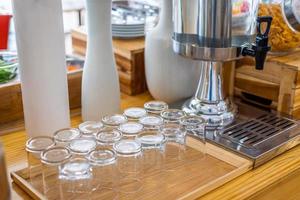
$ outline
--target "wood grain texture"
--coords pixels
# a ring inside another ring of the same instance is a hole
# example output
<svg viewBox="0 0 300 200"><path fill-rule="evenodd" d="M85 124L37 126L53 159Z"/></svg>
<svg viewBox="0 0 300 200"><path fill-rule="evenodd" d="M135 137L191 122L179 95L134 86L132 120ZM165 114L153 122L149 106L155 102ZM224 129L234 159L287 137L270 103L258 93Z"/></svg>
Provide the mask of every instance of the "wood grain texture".
<svg viewBox="0 0 300 200"><path fill-rule="evenodd" d="M300 49L297 50L286 55L280 56L268 56L263 70L256 70L254 67L254 58L245 58L238 60L236 64L235 87L244 92L271 100L273 105L277 105L276 109L281 112L291 115L295 117L300 117L298 113L296 108L300 107L300 101L299 96L297 93L300 88ZM257 104L261 104L258 101Z"/></svg>
<svg viewBox="0 0 300 200"><path fill-rule="evenodd" d="M168 168L172 171L156 170L144 171L141 175L143 182L141 189L133 194L130 194L130 199L134 198L135 199L149 200L154 199L160 200L169 199L194 199L212 190L242 174L249 170L253 164L252 162L237 156L218 147L208 143L208 150L206 155L200 151L205 148L202 143L195 139L187 137L187 145L184 149L177 144L177 145L172 144L172 150L169 154L178 156L162 162L168 162ZM35 199L59 199L63 196L70 200L74 194L63 192L64 194L58 192L56 193L45 193L43 189L45 184L51 185L53 191L59 191L61 186L56 174L50 176L43 182L41 177L41 173L30 179L26 168L11 174L14 182L24 189L27 193ZM105 193L95 193L90 194L89 198L108 199L112 199L114 193L109 192ZM225 160L223 155L227 155ZM58 183L54 185L49 183ZM214 153L213 157L210 153ZM34 185L30 183L34 181Z"/></svg>
<svg viewBox="0 0 300 200"><path fill-rule="evenodd" d="M297 146L289 151L273 159L269 162L254 170L247 172L243 175L210 192L201 199L211 200L236 199L236 200L245 199L256 196L259 192L271 188L271 190L267 193L277 192L285 194L285 200L293 200L288 196L292 196L295 193L287 193L290 191L281 190L282 184L276 185L291 174L300 180L300 173L294 174L296 171L300 169L300 146ZM9 172L20 170L26 166L26 155L24 147L26 139L26 134L24 130L20 131L17 131L7 135L0 136L0 142L3 143L6 154L5 155ZM143 106L144 102L152 99L148 92L134 97L122 94L121 97L121 105L122 109L132 106ZM13 183L12 184L12 200L27 199L31 199L25 192ZM72 126L75 126L81 122L80 116L74 116L72 119ZM293 188L295 182L287 180L285 183L287 188ZM257 197L254 200L265 200L265 199Z"/></svg>

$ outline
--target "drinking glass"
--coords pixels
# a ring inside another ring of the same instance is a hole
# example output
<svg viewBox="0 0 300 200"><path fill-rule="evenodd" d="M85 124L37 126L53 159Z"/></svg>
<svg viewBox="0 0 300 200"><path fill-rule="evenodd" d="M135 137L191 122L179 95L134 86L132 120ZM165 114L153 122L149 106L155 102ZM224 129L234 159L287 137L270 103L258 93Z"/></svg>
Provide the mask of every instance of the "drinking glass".
<svg viewBox="0 0 300 200"><path fill-rule="evenodd" d="M186 116L186 113L184 111L177 109L167 109L163 110L160 114L162 118L163 118L165 122L179 122L182 118Z"/></svg>
<svg viewBox="0 0 300 200"><path fill-rule="evenodd" d="M146 129L151 130L159 130L160 128L163 124L164 123L163 118L159 117L161 116L153 115L148 115L139 119L139 123L141 123L146 131Z"/></svg>
<svg viewBox="0 0 300 200"><path fill-rule="evenodd" d="M82 123L81 123L78 127L81 133L81 136L84 137L95 138L96 134L104 127L103 123L95 121L87 121Z"/></svg>
<svg viewBox="0 0 300 200"><path fill-rule="evenodd" d="M126 116L121 114L116 114L112 115L109 115L105 116L102 118L102 122L103 122L105 126L110 127L117 127L121 124L126 123L128 120Z"/></svg>
<svg viewBox="0 0 300 200"><path fill-rule="evenodd" d="M119 131L121 131L124 139L134 139L143 129L143 125L137 122L126 122L128 123L121 124L118 128Z"/></svg>
<svg viewBox="0 0 300 200"><path fill-rule="evenodd" d="M186 131L184 127L178 123L170 122L166 122L160 129L160 134L164 135L166 139L165 147L164 152L164 170L167 171L175 171L177 167L181 166L186 163L185 162L185 150L186 135Z"/></svg>
<svg viewBox="0 0 300 200"><path fill-rule="evenodd" d="M142 159L143 173L144 177L145 177L152 175L152 174L161 172L162 163L164 146L165 144L165 136L161 134L157 131L149 130L145 130L138 134L136 138L136 141L140 143L142 147L143 155ZM143 179L146 180L145 178Z"/></svg>
<svg viewBox="0 0 300 200"><path fill-rule="evenodd" d="M80 137L81 135L79 129L75 128L64 128L59 130L54 133L54 139L56 143L56 146L60 146L64 147L68 146L71 141L72 140Z"/></svg>
<svg viewBox="0 0 300 200"><path fill-rule="evenodd" d="M88 195L91 191L91 187L90 183L92 178L92 168L88 160L84 158L80 157L76 157L71 159L67 162L63 164L59 167L59 178L63 184L64 198L74 199L76 197L80 197L80 194L84 194L84 196Z"/></svg>
<svg viewBox="0 0 300 200"><path fill-rule="evenodd" d="M91 184L92 190L91 197L94 199L98 198L99 199L115 199L117 195L117 187L118 173L116 163L117 163L117 159L116 154L113 150L106 148L102 148L100 149L94 150L90 152L87 156L87 158L92 166L93 179L91 180Z"/></svg>
<svg viewBox="0 0 300 200"><path fill-rule="evenodd" d="M125 109L123 114L128 118L128 120L133 121L137 121L140 120L138 119L147 115L147 111L143 108L135 107L130 107L132 108Z"/></svg>
<svg viewBox="0 0 300 200"><path fill-rule="evenodd" d="M122 139L122 133L119 131L111 127L107 127L103 129L96 135L96 137L97 141L100 147L105 147L111 149L113 149L113 146L114 144Z"/></svg>
<svg viewBox="0 0 300 200"><path fill-rule="evenodd" d="M117 158L118 160L117 165L119 173L119 183L118 185L119 195L121 199L137 199L137 192L142 188L141 171L142 167L141 163L142 159L142 151L141 144L133 140L122 140L116 143L115 143L113 147L117 154Z"/></svg>
<svg viewBox="0 0 300 200"><path fill-rule="evenodd" d="M205 132L205 127L206 123L205 121L202 117L196 116L186 116L180 120L180 124L186 129L187 133L187 134L191 135L196 136L198 140L201 144L201 148L198 148L204 153L206 153L206 148L205 143L206 145Z"/></svg>
<svg viewBox="0 0 300 200"><path fill-rule="evenodd" d="M145 110L149 113L152 114L160 115L160 114L163 110L168 109L168 104L162 101L148 101L150 102L146 102L144 105Z"/></svg>
<svg viewBox="0 0 300 200"><path fill-rule="evenodd" d="M71 152L74 156L75 157L85 157L86 155L97 147L97 143L95 139L89 138L78 138L71 141L68 147L71 151Z"/></svg>
<svg viewBox="0 0 300 200"><path fill-rule="evenodd" d="M72 156L70 150L64 147L53 147L46 150L41 153L41 160L43 164L42 171L43 189L44 193L47 198L52 199L62 198L63 194L62 193L63 191L61 183L59 180L59 167L60 167L69 160L70 160L71 156ZM60 190L59 194L56 192Z"/></svg>
<svg viewBox="0 0 300 200"><path fill-rule="evenodd" d="M42 164L40 158L41 152L45 151L45 150L55 146L55 142L53 138L52 137L42 136L38 136L36 137L30 138L26 143L26 147L28 166L28 170L30 181L34 186L40 185L39 184L39 182L41 178L42 172Z"/></svg>

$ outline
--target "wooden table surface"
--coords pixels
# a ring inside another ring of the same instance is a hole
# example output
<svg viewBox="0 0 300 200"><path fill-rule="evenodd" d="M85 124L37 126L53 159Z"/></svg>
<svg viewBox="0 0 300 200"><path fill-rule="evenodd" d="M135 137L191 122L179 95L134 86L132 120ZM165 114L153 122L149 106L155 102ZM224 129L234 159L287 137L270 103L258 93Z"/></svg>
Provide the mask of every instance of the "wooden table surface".
<svg viewBox="0 0 300 200"><path fill-rule="evenodd" d="M300 199L300 192L299 188L300 184L300 146L298 146L272 160L258 168L250 171L202 197L201 199L208 199L206 200L216 199L229 200L236 199L269 200L267 199L278 200L276 199L295 200ZM24 168L26 165L26 157L25 148L26 134L24 130L5 135L0 137L0 142L3 143L6 154L6 158L8 169L8 171L13 171ZM121 107L123 109L132 106L142 106L144 102L153 98L148 93L144 93L133 97L132 96L122 95L121 100L122 98ZM12 199L30 199L30 197L17 186L12 183ZM72 119L72 126L77 126L81 121L81 116L74 116Z"/></svg>

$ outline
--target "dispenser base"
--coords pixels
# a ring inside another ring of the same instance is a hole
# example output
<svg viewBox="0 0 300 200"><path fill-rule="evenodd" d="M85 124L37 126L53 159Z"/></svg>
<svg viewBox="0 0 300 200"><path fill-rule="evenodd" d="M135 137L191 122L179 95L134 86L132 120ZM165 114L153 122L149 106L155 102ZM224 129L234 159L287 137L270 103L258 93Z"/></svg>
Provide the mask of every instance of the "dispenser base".
<svg viewBox="0 0 300 200"><path fill-rule="evenodd" d="M188 100L183 104L182 109L184 111L188 114L191 115L197 115L203 117L207 122L207 126L214 127L218 127L216 126L222 127L226 126L232 123L235 119L237 112L237 108L230 98L217 102L205 102L198 99L194 97L194 98Z"/></svg>

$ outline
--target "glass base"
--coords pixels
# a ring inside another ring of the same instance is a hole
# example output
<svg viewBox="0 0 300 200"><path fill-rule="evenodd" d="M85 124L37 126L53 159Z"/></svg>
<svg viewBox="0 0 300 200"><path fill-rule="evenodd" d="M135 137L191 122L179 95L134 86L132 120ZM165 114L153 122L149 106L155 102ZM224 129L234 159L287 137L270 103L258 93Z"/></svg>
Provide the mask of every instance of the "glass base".
<svg viewBox="0 0 300 200"><path fill-rule="evenodd" d="M220 126L223 127L228 125L232 123L234 120L237 113L237 107L235 106L230 98L217 102L205 102L198 99L194 97L194 98L188 100L183 104L182 109L184 111L188 114L191 115L197 115L202 117L206 120L207 124L207 126L212 127L216 127Z"/></svg>

